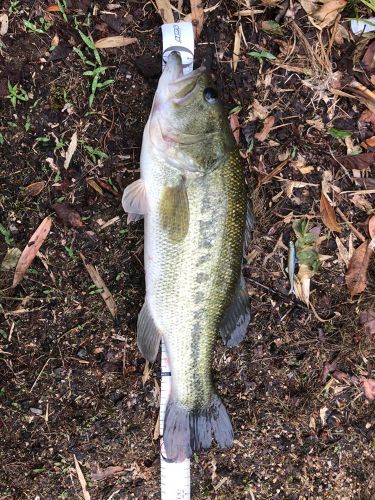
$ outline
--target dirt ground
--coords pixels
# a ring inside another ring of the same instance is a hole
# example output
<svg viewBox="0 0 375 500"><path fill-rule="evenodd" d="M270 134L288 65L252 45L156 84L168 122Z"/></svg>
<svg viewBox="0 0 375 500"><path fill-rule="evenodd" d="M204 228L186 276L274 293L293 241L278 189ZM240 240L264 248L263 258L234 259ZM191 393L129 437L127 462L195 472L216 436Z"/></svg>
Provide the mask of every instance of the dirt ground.
<svg viewBox="0 0 375 500"><path fill-rule="evenodd" d="M135 341L136 319L144 298L143 221L128 226L121 205L121 190L139 176L139 159L143 128L147 119L160 72L160 17L152 1L72 1L6 0L1 3L0 14L8 14L9 27L0 40L0 208L0 263L10 248L23 249L42 220L50 214L53 220L51 231L21 283L11 289L15 269L1 270L0 381L0 499L40 498L53 499L84 498L73 456L78 460L92 499L159 499L159 444L153 433L157 422L160 379L159 359L148 373ZM374 306L375 281L371 262L366 291L351 298L345 282L346 270L337 245L358 247L362 242L352 229L367 239L366 222L372 213L374 194L365 192L356 203L347 192L361 189L351 169L336 161L374 135L374 125L361 119L366 103L334 93L333 75L337 70L372 89L371 79L361 61L367 46L340 29L346 18L369 11L352 1L330 27L319 31L298 4L255 3L251 14L238 15L249 3L204 1L208 9L197 49L197 65L208 53L222 100L240 126L240 144L257 222L244 268L253 311L248 337L239 348L229 350L218 344L214 369L218 388L234 424L235 444L231 450L212 449L192 459L192 498L375 499L375 405L364 391L364 380L372 380L375 370L374 325L362 319ZM291 224L306 214L321 230L320 254L326 256L311 282L310 307L289 293L287 243L295 237ZM333 174L331 198L349 223L336 213L341 232L334 232L322 223L319 202L324 171ZM124 47L99 50L101 65L84 37L91 34L93 40L120 35L137 38L135 42ZM117 310L114 319L101 296L102 288L94 284L80 256L95 267L114 297ZM89 105L93 75L83 73L100 67L100 87ZM231 67L236 29L241 35L240 55L235 73ZM67 169L63 165L74 131L79 143ZM256 138L270 115L275 119L266 138ZM375 175L373 159L364 174L356 172L362 181ZM270 30L264 22L276 19L280 22ZM188 1L181 8L189 14Z"/></svg>

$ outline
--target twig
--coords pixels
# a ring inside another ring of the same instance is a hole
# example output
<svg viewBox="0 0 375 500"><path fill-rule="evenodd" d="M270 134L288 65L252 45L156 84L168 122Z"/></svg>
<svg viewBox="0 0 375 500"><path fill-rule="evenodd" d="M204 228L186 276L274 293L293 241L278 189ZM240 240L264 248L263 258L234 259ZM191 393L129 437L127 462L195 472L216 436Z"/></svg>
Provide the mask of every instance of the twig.
<svg viewBox="0 0 375 500"><path fill-rule="evenodd" d="M343 212L337 207L336 206L336 210L337 212L344 222L346 222L351 230L362 242L366 241L366 239L354 226L352 222L350 222Z"/></svg>

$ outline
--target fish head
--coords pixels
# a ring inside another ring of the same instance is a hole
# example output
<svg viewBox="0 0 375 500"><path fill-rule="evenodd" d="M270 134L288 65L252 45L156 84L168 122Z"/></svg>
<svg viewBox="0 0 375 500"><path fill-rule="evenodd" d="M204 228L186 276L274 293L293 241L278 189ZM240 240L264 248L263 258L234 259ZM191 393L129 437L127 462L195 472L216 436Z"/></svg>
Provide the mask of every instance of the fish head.
<svg viewBox="0 0 375 500"><path fill-rule="evenodd" d="M167 63L158 85L150 117L149 126L150 137L154 146L167 154L168 158L172 158L175 165L181 170L205 172L214 168L225 155L236 147L226 114L220 102L217 89L204 65L185 76L180 55L176 52L172 52L168 58Z"/></svg>

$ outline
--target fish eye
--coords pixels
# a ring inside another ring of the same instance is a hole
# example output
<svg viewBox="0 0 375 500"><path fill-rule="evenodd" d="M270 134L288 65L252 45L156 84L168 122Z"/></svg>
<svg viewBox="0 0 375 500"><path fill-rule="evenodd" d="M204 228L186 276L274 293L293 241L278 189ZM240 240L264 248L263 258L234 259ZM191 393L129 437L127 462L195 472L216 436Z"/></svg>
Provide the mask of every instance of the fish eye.
<svg viewBox="0 0 375 500"><path fill-rule="evenodd" d="M203 94L204 98L209 104L213 104L217 102L218 100L218 95L217 90L211 87L207 87L204 91Z"/></svg>

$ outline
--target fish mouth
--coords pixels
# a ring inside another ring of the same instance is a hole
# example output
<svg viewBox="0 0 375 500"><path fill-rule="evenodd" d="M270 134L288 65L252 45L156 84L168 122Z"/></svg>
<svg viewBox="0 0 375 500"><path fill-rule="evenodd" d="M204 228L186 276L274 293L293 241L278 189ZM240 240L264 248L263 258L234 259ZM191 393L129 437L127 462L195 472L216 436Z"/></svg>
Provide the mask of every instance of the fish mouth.
<svg viewBox="0 0 375 500"><path fill-rule="evenodd" d="M190 100L198 89L198 85L200 78L206 71L206 69L203 65L186 75L183 75L183 69L181 57L178 52L173 52L168 56L167 67L170 72L176 74L176 79L175 79L169 83L168 87L172 100L176 104L183 104Z"/></svg>

